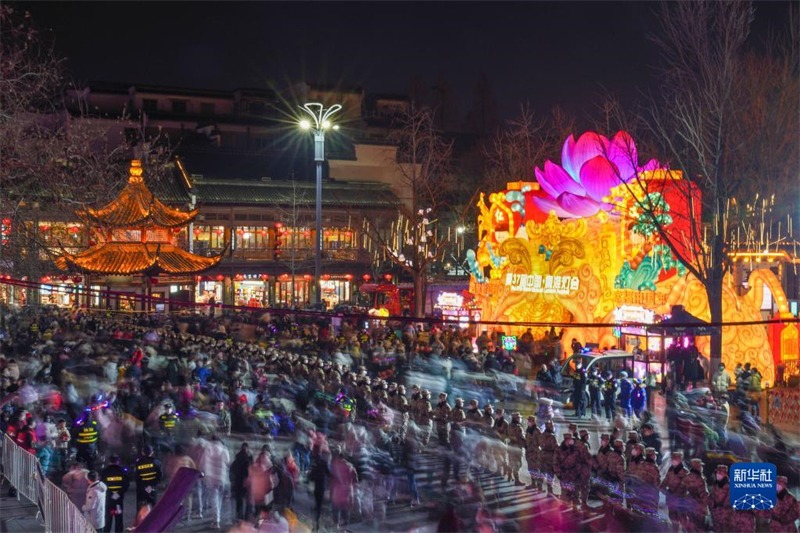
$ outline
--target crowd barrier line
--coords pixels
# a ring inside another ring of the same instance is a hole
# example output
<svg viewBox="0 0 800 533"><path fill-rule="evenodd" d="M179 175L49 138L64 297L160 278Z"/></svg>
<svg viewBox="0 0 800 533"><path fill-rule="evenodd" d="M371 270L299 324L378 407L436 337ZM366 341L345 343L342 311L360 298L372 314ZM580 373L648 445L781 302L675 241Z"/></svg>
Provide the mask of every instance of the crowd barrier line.
<svg viewBox="0 0 800 533"><path fill-rule="evenodd" d="M10 437L4 435L0 440L2 449L2 469L3 475L16 490L18 499L23 496L38 506L46 533L96 533L95 529L82 511L72 502L64 491L49 480L45 476L40 463L36 456L26 451L15 443Z"/></svg>

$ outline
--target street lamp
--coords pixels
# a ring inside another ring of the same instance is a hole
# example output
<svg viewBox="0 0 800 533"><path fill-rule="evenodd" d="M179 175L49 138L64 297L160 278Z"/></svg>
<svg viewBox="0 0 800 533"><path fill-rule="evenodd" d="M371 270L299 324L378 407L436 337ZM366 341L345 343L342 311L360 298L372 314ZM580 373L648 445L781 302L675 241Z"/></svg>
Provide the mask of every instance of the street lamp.
<svg viewBox="0 0 800 533"><path fill-rule="evenodd" d="M299 107L312 118L299 120L300 129L312 131L314 138L314 156L316 164L316 230L315 263L315 274L314 278L315 288L314 304L321 304L321 265L323 240L322 219L322 169L325 156L324 151L325 131L330 129L337 130L339 127L331 122L330 118L343 107L339 104L335 104L326 109L322 103L307 103Z"/></svg>

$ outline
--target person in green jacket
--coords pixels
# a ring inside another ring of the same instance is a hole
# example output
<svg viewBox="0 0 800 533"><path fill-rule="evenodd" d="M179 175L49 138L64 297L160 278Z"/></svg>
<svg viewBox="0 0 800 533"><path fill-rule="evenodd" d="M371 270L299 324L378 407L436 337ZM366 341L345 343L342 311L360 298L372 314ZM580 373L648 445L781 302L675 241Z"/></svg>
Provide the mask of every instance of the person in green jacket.
<svg viewBox="0 0 800 533"><path fill-rule="evenodd" d="M752 369L752 374L750 380L749 391L749 395L751 406L751 410L754 417L760 417L760 413L761 391L762 391L761 382L762 377L759 371L754 366Z"/></svg>

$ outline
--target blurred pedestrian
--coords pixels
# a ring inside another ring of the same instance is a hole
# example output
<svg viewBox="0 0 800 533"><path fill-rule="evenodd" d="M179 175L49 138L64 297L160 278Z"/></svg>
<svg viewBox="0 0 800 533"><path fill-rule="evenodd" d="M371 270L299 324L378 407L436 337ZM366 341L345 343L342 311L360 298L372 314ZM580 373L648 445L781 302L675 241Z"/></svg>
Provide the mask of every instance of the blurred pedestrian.
<svg viewBox="0 0 800 533"><path fill-rule="evenodd" d="M235 516L237 520L246 520L249 516L249 498L247 488L247 480L250 466L252 462L252 456L250 453L248 443L243 442L233 461L230 466L229 475L231 486L231 492L235 506Z"/></svg>
<svg viewBox="0 0 800 533"><path fill-rule="evenodd" d="M106 495L107 487L99 478L98 472L94 471L90 471L87 476L89 484L86 493L85 501L81 509L87 517L94 528L99 531L104 530L106 513L105 507L106 503Z"/></svg>

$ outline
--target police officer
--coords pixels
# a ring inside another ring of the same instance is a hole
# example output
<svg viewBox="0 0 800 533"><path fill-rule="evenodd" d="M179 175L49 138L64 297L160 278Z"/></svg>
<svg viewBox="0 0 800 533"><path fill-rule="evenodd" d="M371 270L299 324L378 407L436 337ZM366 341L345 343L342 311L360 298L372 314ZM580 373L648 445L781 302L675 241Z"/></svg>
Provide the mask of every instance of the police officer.
<svg viewBox="0 0 800 533"><path fill-rule="evenodd" d="M173 405L169 403L165 404L165 411L159 417L159 425L161 432L162 439L162 444L169 448L171 451L173 443L173 438L178 421L177 415L174 411Z"/></svg>
<svg viewBox="0 0 800 533"><path fill-rule="evenodd" d="M105 523L104 532L109 533L112 531L112 523L114 524L113 529L116 533L121 533L123 529L124 496L129 487L130 481L127 470L120 465L120 457L115 454L109 457L109 465L101 471L101 479L107 487L105 510Z"/></svg>
<svg viewBox="0 0 800 533"><path fill-rule="evenodd" d="M686 531L690 533L704 531L707 512L708 487L703 472L703 461L697 457L690 460L690 468L688 474L682 479L679 491L689 503L689 507L688 512L680 514L679 521Z"/></svg>
<svg viewBox="0 0 800 533"><path fill-rule="evenodd" d="M573 375L573 400L575 411L575 416L579 418L585 417L586 405L586 399L585 399L587 380L587 374L583 366L581 358L576 358L576 369Z"/></svg>
<svg viewBox="0 0 800 533"><path fill-rule="evenodd" d="M155 458L153 448L149 445L145 445L135 463L135 476L137 488L137 509L144 503L155 505L157 498L157 487L162 478L162 469L161 462Z"/></svg>
<svg viewBox="0 0 800 533"><path fill-rule="evenodd" d="M593 366L589 374L587 381L588 385L590 409L593 417L601 417L603 413L601 400L603 380L598 371L597 366Z"/></svg>
<svg viewBox="0 0 800 533"><path fill-rule="evenodd" d="M606 417L609 422L612 421L616 411L616 403L615 405L617 390L617 384L610 370L605 373L605 379L603 385L603 403Z"/></svg>
<svg viewBox="0 0 800 533"><path fill-rule="evenodd" d="M666 495L666 501L670 519L673 523L673 527L677 529L680 513L679 508L681 505L682 495L681 488L683 479L689 474L683 463L683 451L672 452L670 467L660 486Z"/></svg>
<svg viewBox="0 0 800 533"><path fill-rule="evenodd" d="M543 478L543 481L546 485L546 490L553 494L553 483L555 454L558 444L554 432L554 426L552 421L548 420L545 424L545 430L540 437L540 466Z"/></svg>
<svg viewBox="0 0 800 533"><path fill-rule="evenodd" d="M433 416L437 433L438 440L440 445L445 446L449 445L449 428L450 416L452 409L447 400L447 394L443 392L439 394L439 402L438 402Z"/></svg>
<svg viewBox="0 0 800 533"><path fill-rule="evenodd" d="M512 415L512 419L507 431L507 443L509 471L509 481L514 481L516 486L524 486L520 479L519 474L522 464L522 454L526 444L525 433L521 423L521 414L515 411Z"/></svg>
<svg viewBox="0 0 800 533"><path fill-rule="evenodd" d="M87 410L85 420L79 424L76 436L77 447L76 460L85 464L88 470L94 470L94 464L97 457L97 445L99 438L99 434L97 422L94 418L93 411Z"/></svg>
<svg viewBox="0 0 800 533"><path fill-rule="evenodd" d="M532 490L540 490L542 485L542 479L539 462L540 460L539 456L540 454L539 444L541 432L538 426L534 414L528 417L528 426L525 433L525 455L529 473L531 477L531 484L528 488Z"/></svg>

